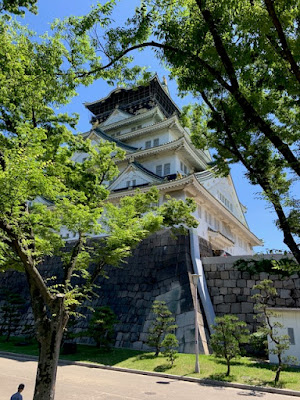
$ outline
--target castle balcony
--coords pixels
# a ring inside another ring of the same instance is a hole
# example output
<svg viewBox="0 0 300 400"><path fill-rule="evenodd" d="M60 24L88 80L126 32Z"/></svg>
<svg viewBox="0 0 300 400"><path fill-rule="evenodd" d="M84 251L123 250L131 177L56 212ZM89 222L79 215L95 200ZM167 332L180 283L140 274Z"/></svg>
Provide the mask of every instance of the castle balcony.
<svg viewBox="0 0 300 400"><path fill-rule="evenodd" d="M209 240L211 244L213 250L222 250L226 247L230 247L234 245L234 241L223 233L220 232L209 227L208 232Z"/></svg>

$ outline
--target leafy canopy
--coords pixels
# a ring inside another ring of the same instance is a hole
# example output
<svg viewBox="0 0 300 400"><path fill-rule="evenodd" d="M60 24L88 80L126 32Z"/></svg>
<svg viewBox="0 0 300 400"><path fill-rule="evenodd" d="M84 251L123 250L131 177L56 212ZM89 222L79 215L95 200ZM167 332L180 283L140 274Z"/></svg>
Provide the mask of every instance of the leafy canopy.
<svg viewBox="0 0 300 400"><path fill-rule="evenodd" d="M255 0L251 1L179 0L144 0L133 17L129 18L126 26L107 30L104 49L115 61L137 49L152 47L156 55L170 71L170 77L176 79L179 91L182 96L190 92L198 102L194 105L185 108L181 120L191 131L194 143L198 148L215 148L213 172L222 175L229 174L229 164L239 162L246 168L246 176L252 184L261 186L263 195L272 206L277 215L279 228L283 231L285 242L300 264L300 253L293 236L299 235L299 200L293 196L291 189L295 179L300 176L300 165L297 152L299 140L299 105L300 63L298 24L299 2L295 0L287 1Z"/></svg>

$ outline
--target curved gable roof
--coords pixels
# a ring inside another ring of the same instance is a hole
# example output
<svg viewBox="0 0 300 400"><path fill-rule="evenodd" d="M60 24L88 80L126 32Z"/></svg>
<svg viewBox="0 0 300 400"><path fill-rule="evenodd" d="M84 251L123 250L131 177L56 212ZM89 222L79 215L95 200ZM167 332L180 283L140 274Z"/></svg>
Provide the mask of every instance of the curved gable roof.
<svg viewBox="0 0 300 400"><path fill-rule="evenodd" d="M133 152L139 150L137 147L135 147L128 145L117 139L110 136L105 133L99 128L98 127L92 130L100 137L105 140L116 143L117 146L127 151L129 151Z"/></svg>

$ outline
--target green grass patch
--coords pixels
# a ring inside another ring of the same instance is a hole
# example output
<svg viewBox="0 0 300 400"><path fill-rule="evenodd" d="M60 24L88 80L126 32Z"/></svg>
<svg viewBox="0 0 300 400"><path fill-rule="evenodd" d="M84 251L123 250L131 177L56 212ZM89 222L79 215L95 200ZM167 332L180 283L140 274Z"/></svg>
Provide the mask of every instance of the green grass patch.
<svg viewBox="0 0 300 400"><path fill-rule="evenodd" d="M157 357L152 353L126 349L119 349L113 348L109 351L98 349L92 346L82 345L78 345L78 353L70 355L61 355L61 359L76 361L91 362L101 364L146 371L163 372L175 375L184 376L190 376L203 379L213 379L221 381L234 382L260 386L274 386L273 381L275 376L274 367L267 363L259 362L251 358L244 357L232 362L231 373L229 377L225 377L226 367L226 363L222 359L218 359L213 356L199 355L200 367L200 374L194 374L195 356L191 354L179 354L172 368L166 358L161 355ZM19 338L13 338L8 342L4 342L3 338L0 338L0 351L4 351L32 355L38 355L38 349L36 344L22 345L23 341ZM294 368L289 368L281 373L281 377L278 387L300 391L300 369Z"/></svg>

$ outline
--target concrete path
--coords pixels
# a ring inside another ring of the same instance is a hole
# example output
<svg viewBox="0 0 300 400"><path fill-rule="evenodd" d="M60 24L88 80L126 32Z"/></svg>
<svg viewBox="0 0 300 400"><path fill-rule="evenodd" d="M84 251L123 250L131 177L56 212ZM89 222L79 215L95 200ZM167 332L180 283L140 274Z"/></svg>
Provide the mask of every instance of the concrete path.
<svg viewBox="0 0 300 400"><path fill-rule="evenodd" d="M186 400L193 399L198 400L202 399L209 400L252 400L256 399L267 400L295 400L297 397L231 388L214 387L204 386L197 383L187 382L151 376L139 375L129 373L112 371L71 365L67 365L58 367L58 373L55 400ZM26 385L23 395L23 400L32 400L35 379L36 367L36 361L15 360L8 358L0 357L0 400L9 400L11 395L15 392L19 383L23 383Z"/></svg>

